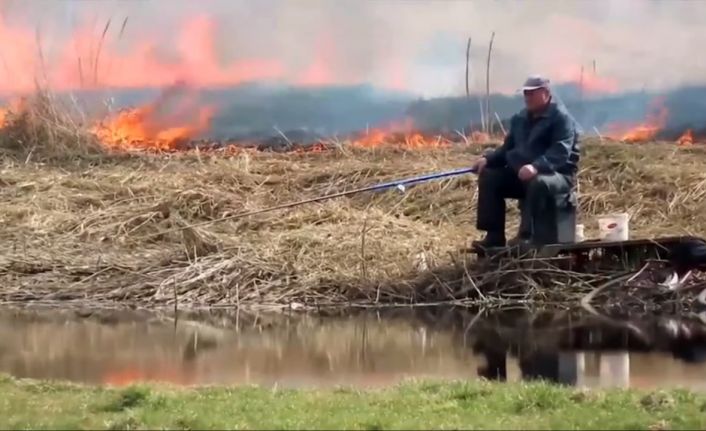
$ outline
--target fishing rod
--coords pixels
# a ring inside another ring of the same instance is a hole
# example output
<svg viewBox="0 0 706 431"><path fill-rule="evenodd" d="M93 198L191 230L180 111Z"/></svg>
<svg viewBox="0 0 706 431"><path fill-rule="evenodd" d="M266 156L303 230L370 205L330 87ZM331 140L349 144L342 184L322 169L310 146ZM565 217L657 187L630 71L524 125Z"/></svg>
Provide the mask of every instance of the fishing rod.
<svg viewBox="0 0 706 431"><path fill-rule="evenodd" d="M176 228L161 232L150 236L155 236L162 235L169 232L182 230L234 219L242 218L250 216L294 207L310 203L314 203L364 192L372 192L395 188L402 192L406 192L406 186L422 183L424 182L468 174L473 174L477 173L476 168L471 167L413 177L382 183L356 189L321 196L265 208L263 209L239 213L228 216Z"/></svg>

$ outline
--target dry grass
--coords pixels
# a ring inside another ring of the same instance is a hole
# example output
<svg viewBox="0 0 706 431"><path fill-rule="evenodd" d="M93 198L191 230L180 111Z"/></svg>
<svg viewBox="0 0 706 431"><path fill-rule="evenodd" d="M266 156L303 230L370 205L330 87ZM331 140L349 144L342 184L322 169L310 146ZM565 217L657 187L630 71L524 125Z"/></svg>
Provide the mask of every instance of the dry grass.
<svg viewBox="0 0 706 431"><path fill-rule="evenodd" d="M470 176L416 186L404 194L394 191L361 195L286 210L188 228L191 224L218 219L242 212L411 175L468 166L482 148L465 146L447 149L405 151L397 149L359 150L339 149L318 153L191 153L166 156L104 157L100 164L79 159L62 160L6 154L2 161L0 215L4 228L1 235L6 246L0 257L1 299L5 301L54 301L111 302L152 305L178 303L193 305L271 305L344 303L348 301L385 302L433 301L447 295L440 290L421 296L416 281L430 274L419 267L422 256L429 268L449 265L455 252L478 234L474 228L475 178ZM588 235L596 235L596 214L624 210L632 214L631 233L636 238L662 234L705 234L706 150L678 148L668 144L633 145L603 145L587 143L580 180L582 216ZM57 142L70 142L68 135L54 141L42 155L51 155L63 148ZM73 148L93 148L87 139ZM513 207L509 230L516 226Z"/></svg>
<svg viewBox="0 0 706 431"><path fill-rule="evenodd" d="M20 100L19 104L8 110L3 122L3 132L1 136L1 149L3 153L19 160L26 162L33 160L45 161L64 161L94 156L104 156L106 153L101 145L82 123L85 119L77 106L61 101L49 90L39 89L34 93Z"/></svg>

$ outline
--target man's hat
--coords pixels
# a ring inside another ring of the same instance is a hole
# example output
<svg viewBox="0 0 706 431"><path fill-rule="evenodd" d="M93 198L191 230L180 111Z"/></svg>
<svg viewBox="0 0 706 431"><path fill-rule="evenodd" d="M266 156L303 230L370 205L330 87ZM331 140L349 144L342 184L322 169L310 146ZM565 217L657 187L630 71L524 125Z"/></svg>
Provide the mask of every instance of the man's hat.
<svg viewBox="0 0 706 431"><path fill-rule="evenodd" d="M538 75L532 75L527 78L521 90L522 91L528 91L535 90L541 88L549 88L549 80Z"/></svg>

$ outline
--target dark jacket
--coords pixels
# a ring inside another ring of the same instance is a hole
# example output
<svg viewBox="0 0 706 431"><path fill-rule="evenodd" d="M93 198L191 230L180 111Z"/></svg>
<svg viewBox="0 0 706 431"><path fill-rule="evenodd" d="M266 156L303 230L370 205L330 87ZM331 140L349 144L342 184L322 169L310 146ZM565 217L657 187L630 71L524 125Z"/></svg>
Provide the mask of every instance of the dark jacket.
<svg viewBox="0 0 706 431"><path fill-rule="evenodd" d="M546 110L535 118L531 119L526 109L512 117L509 131L502 146L486 155L488 161L487 166L491 168L498 168L508 166L517 171L525 164L532 164L540 174L551 174L555 172L572 177L576 174L580 157L579 138L575 122L563 106L551 101Z"/></svg>

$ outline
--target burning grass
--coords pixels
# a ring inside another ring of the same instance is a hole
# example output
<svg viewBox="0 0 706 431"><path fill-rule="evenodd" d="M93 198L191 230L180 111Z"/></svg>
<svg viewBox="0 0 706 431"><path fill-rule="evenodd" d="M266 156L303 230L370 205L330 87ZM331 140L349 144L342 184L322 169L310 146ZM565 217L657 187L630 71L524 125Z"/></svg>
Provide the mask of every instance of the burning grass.
<svg viewBox="0 0 706 431"><path fill-rule="evenodd" d="M15 101L12 106L3 110L0 114L0 123L2 127L2 133L0 137L0 148L5 155L28 161L33 158L43 160L68 160L80 157L103 155L105 147L100 143L94 134L84 128L75 114L76 110L57 100L50 91L38 91L29 96Z"/></svg>
<svg viewBox="0 0 706 431"><path fill-rule="evenodd" d="M1 299L7 302L50 301L134 305L172 305L267 306L345 304L351 301L382 304L451 300L444 282L431 290L425 280L452 263L464 260L456 251L477 235L474 228L475 178L470 176L416 186L403 194L396 191L361 195L249 217L215 221L247 211L416 174L465 167L483 150L477 145L412 150L386 147L367 149L343 146L323 152L273 153L247 151L231 152L196 152L103 159L99 165L83 161L47 164L5 155L2 161L0 217L3 223L4 250L0 255ZM703 171L706 151L698 147L682 148L666 144L622 145L587 143L580 181L582 215L589 236L596 234L596 214L627 210L632 215L631 234L636 237L682 234L706 235L706 175ZM512 216L510 230L515 228L516 220Z"/></svg>

